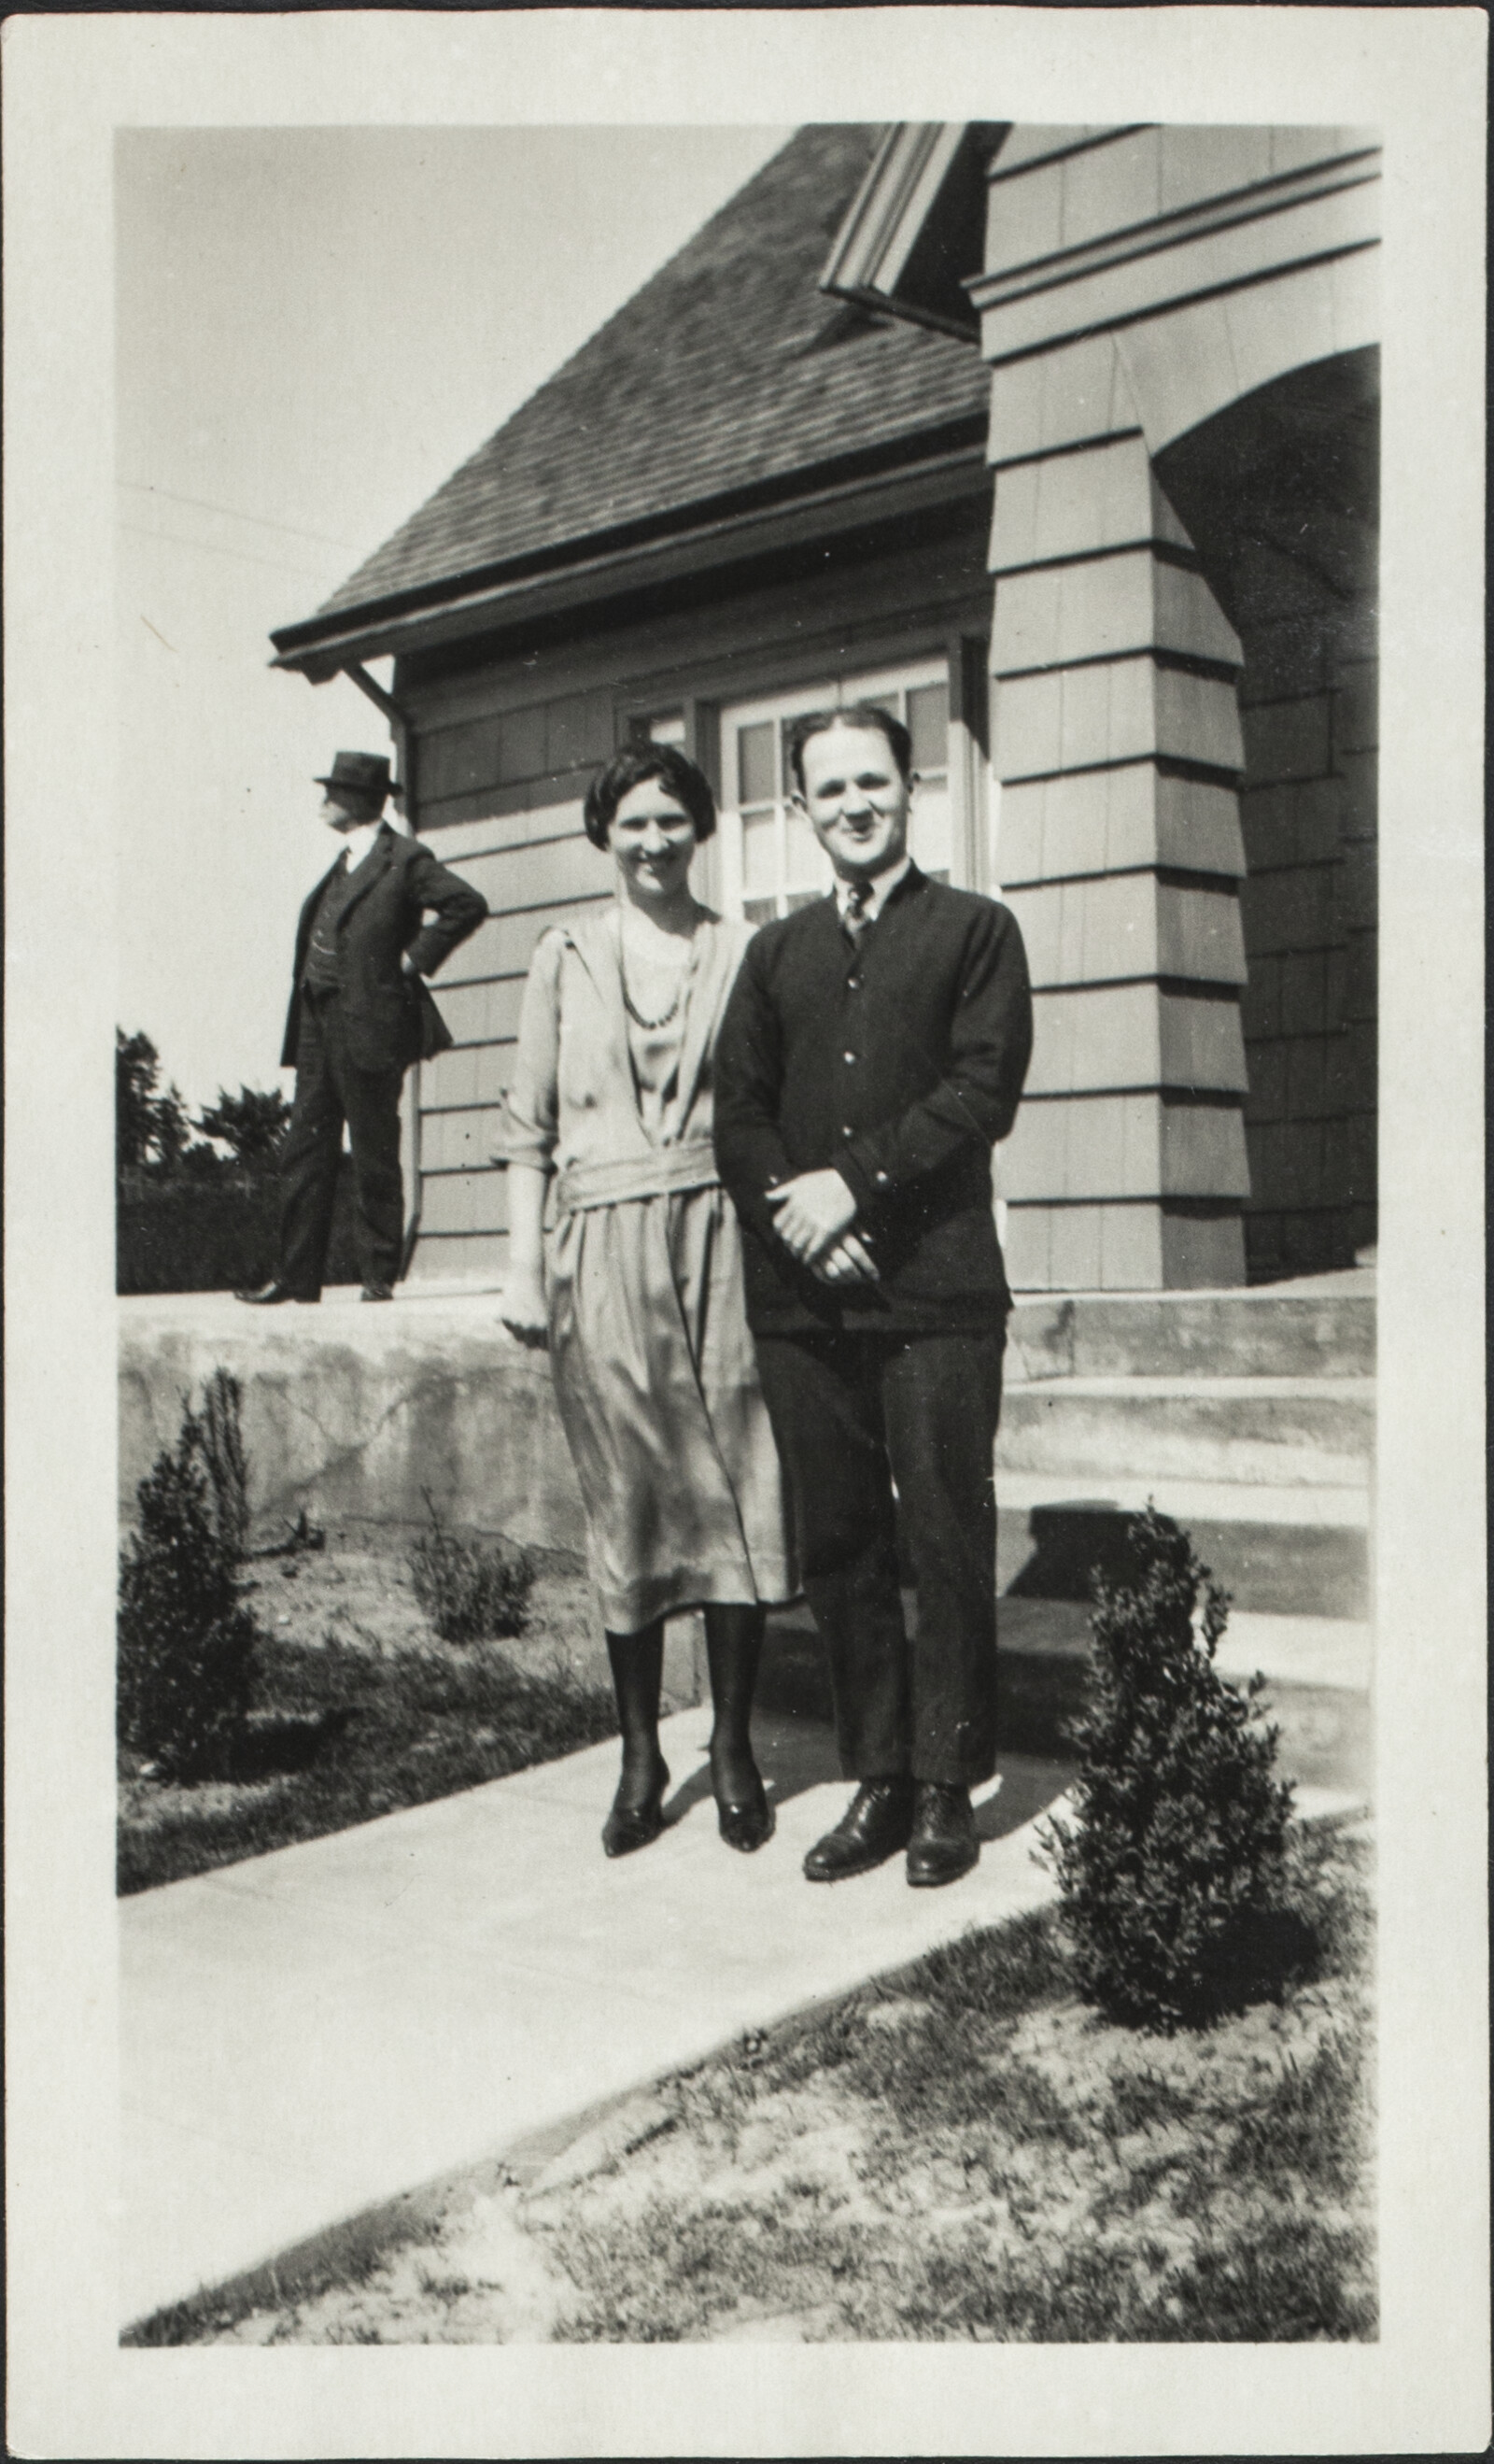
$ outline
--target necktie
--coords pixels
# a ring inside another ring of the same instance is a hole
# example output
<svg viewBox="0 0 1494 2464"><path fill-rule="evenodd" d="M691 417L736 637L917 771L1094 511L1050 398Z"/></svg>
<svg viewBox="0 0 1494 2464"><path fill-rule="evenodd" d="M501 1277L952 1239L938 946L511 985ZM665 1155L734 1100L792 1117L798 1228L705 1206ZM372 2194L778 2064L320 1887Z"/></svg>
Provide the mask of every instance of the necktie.
<svg viewBox="0 0 1494 2464"><path fill-rule="evenodd" d="M866 911L871 895L871 883L859 880L851 886L842 916L842 930L853 949L857 947L868 928L870 920Z"/></svg>

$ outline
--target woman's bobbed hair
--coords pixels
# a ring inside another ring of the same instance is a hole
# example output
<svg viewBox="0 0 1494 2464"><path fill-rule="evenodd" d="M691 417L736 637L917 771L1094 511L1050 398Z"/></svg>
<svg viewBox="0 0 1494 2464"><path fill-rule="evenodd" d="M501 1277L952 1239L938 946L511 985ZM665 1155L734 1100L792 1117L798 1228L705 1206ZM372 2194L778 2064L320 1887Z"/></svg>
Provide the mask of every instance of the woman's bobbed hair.
<svg viewBox="0 0 1494 2464"><path fill-rule="evenodd" d="M642 741L625 746L599 771L589 785L583 804L583 826L590 841L604 850L619 803L635 787L655 778L691 817L698 843L712 837L716 825L716 807L713 789L701 769L674 745Z"/></svg>

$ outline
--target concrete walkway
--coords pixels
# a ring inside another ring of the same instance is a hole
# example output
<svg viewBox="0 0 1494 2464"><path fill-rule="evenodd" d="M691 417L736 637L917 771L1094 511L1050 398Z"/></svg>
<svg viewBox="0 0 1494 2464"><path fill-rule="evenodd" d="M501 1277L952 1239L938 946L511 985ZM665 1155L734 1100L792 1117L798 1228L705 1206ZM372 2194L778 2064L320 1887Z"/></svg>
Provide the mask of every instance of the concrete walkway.
<svg viewBox="0 0 1494 2464"><path fill-rule="evenodd" d="M910 1891L899 1859L848 1884L815 1889L801 1879L802 1855L847 1801L822 1725L766 1712L756 1723L759 1755L779 1808L777 1837L753 1859L734 1855L718 1841L705 1762L710 1710L696 1707L665 1723L672 1827L651 1850L609 1864L597 1838L616 1776L615 1742L346 1832L127 1899L121 1903L123 2184L121 2321L126 2323L269 2259L322 2229L507 2147L810 2003L1051 1898L1050 1877L1033 1859L1035 1824L1065 1786L1064 1765L1013 1754L978 1800L984 1853L974 1874L938 1892ZM1319 1815L1351 1802L1343 1793L1301 1789L1299 1811Z"/></svg>
<svg viewBox="0 0 1494 2464"><path fill-rule="evenodd" d="M130 1898L121 1903L124 2148L121 2315L126 2322L270 2257L316 2231L516 2141L962 1932L1043 1903L1051 1886L1031 1856L1034 1820L1063 1787L1062 1766L1015 1757L981 1798L984 1853L976 1873L941 1892L910 1891L900 1860L844 1886L813 1888L800 1875L802 1855L847 1801L818 1723L759 1718L757 1743L780 1810L776 1839L751 1859L719 1842L705 1764L710 1710L695 1708L664 1724L674 1825L652 1849L609 1864L597 1838L615 1781L615 1742L343 1833Z"/></svg>

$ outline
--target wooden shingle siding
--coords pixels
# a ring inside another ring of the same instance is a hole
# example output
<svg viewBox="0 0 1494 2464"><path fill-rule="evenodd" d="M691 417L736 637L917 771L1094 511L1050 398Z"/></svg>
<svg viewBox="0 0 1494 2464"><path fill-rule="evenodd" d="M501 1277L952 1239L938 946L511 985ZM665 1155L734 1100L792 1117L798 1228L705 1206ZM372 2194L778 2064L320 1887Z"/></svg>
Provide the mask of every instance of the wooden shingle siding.
<svg viewBox="0 0 1494 2464"><path fill-rule="evenodd" d="M483 1044L446 1051L422 1067L422 1111L435 1111L472 1105L500 1103L506 1087L513 1034ZM515 985L512 997L513 1021L516 1026L521 985Z"/></svg>
<svg viewBox="0 0 1494 2464"><path fill-rule="evenodd" d="M505 1177L500 1173L437 1174L423 1177L422 1245L430 1236L485 1234L506 1236L507 1220ZM459 1260L448 1255L432 1270L445 1275L463 1272Z"/></svg>
<svg viewBox="0 0 1494 2464"><path fill-rule="evenodd" d="M455 664L430 656L401 662L395 689L419 733L421 830L560 803L567 794L579 803L593 770L615 749L629 715L666 711L687 697L717 703L790 688L802 679L863 671L926 653L961 626L985 632L991 608L985 552L991 513L990 481L975 454L957 500L869 538L831 541L803 576L735 574L695 604L630 610L625 620L604 609L562 642L531 650L524 642ZM425 774L425 746L450 729L515 713L542 694L548 703L611 707L612 735L578 768L503 789L467 789L434 797ZM805 544L814 542L814 519L805 516Z"/></svg>
<svg viewBox="0 0 1494 2464"><path fill-rule="evenodd" d="M454 954L435 983L438 1002L455 1045L423 1067L420 1075L421 1239L412 1271L416 1278L485 1277L499 1269L506 1247L505 1171L501 1161L503 1102L512 1063L525 979L535 945L544 930L611 895L611 868L582 832L579 798L497 814L483 814L440 827L440 853L484 894L491 910L487 921ZM568 729L596 728L600 696L568 696ZM470 742L482 738L482 721L421 738L419 776L427 781L426 744L459 733ZM558 737L542 709L532 739L543 763ZM496 791L473 789L472 801L490 801ZM431 826L423 795L422 831Z"/></svg>
<svg viewBox="0 0 1494 2464"><path fill-rule="evenodd" d="M570 694L497 715L489 715L432 729L422 735L420 745L420 789L423 818L442 803L494 786L510 786L577 770L604 760L612 749L612 696L605 690Z"/></svg>
<svg viewBox="0 0 1494 2464"><path fill-rule="evenodd" d="M465 855L461 862L461 875L482 892L490 907L490 920L452 957L448 982L467 974L491 974L487 942L494 916L587 899L611 887L611 865L578 829L564 836L547 836L510 847Z"/></svg>
<svg viewBox="0 0 1494 2464"><path fill-rule="evenodd" d="M423 1112L422 1140L422 1174L488 1171L496 1158L501 1143L503 1114L501 1105L453 1110Z"/></svg>

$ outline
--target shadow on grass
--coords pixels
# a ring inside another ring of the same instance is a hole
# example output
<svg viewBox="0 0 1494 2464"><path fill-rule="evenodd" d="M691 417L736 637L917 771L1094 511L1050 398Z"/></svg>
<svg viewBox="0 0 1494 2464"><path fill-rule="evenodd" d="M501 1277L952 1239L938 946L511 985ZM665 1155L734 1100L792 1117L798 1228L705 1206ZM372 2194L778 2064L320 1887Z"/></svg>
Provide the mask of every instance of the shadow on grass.
<svg viewBox="0 0 1494 2464"><path fill-rule="evenodd" d="M286 1717L253 1715L243 1735L236 1741L226 1776L234 1783L253 1785L309 1769L325 1749L343 1734L354 1714L349 1707Z"/></svg>
<svg viewBox="0 0 1494 2464"><path fill-rule="evenodd" d="M583 1683L562 1665L540 1671L519 1669L494 1645L364 1652L329 1638L319 1646L264 1637L256 1659L258 1703L221 1776L190 1788L125 1774L119 1835L118 1887L125 1895L358 1824L557 1758L616 1731L611 1693Z"/></svg>

